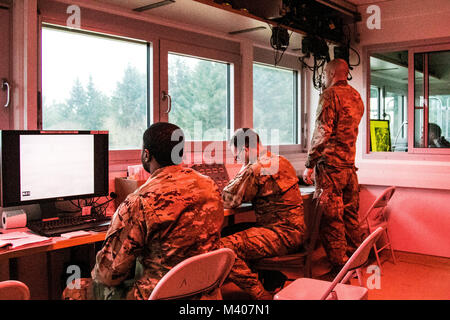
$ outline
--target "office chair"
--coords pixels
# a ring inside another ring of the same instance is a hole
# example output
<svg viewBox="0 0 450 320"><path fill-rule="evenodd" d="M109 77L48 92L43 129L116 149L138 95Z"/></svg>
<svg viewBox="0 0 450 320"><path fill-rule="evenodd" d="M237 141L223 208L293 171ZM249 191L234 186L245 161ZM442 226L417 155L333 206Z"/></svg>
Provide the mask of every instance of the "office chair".
<svg viewBox="0 0 450 320"><path fill-rule="evenodd" d="M0 282L0 300L29 300L30 298L30 292L28 286L26 285L22 282L14 280L6 280L8 281L4 281Z"/></svg>
<svg viewBox="0 0 450 320"><path fill-rule="evenodd" d="M312 256L316 246L319 232L319 228L322 214L322 206L319 205L322 197L323 190L320 190L317 198L313 199L313 210L309 210L309 214L305 214L305 222L306 228L305 241L299 251L288 255L264 258L257 261L252 265L256 270L267 270L284 272L297 272L303 268L304 268L304 276L309 278L312 277ZM295 279L290 279L287 276L287 280L293 280Z"/></svg>
<svg viewBox="0 0 450 320"><path fill-rule="evenodd" d="M230 249L226 248L222 248L217 250L191 257L181 262L174 267L161 278L150 295L149 300L164 300L187 299L201 293L206 293L218 288L219 289L228 275L235 261L235 253ZM219 290L219 299L223 299Z"/></svg>
<svg viewBox="0 0 450 320"><path fill-rule="evenodd" d="M394 253L388 233L388 223L387 219L385 215L385 211L390 200L395 192L395 186L391 186L383 191L383 192L374 202L360 221L360 226L364 227L365 224L367 224L367 228L370 233L378 227L382 227L386 242L386 244L378 249L375 242L373 246L377 262L381 272L381 264L379 256L379 252L389 247L395 265L396 259Z"/></svg>
<svg viewBox="0 0 450 320"><path fill-rule="evenodd" d="M281 290L274 296L274 300L366 300L368 297L368 289L364 287L344 284L356 270L360 269L367 261L372 246L379 238L383 232L383 228L379 227L367 237L353 254L332 282L307 278L299 278Z"/></svg>

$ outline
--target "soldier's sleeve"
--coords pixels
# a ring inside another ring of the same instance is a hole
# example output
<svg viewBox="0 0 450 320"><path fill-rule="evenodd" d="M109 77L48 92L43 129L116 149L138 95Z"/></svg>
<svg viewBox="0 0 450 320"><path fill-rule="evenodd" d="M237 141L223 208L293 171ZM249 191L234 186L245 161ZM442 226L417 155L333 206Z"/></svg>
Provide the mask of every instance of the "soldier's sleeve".
<svg viewBox="0 0 450 320"><path fill-rule="evenodd" d="M132 194L121 204L115 213L112 220L111 225L107 233L103 248L99 251L96 257L96 264L92 272L92 278L96 281L109 286L115 286L126 280L135 264L136 257L140 254L144 245L145 233L145 224L142 211L141 201L138 195Z"/></svg>
<svg viewBox="0 0 450 320"><path fill-rule="evenodd" d="M224 208L233 208L237 207L244 202L250 202L256 195L258 190L256 178L255 174L251 166L249 164L246 169L236 175L223 190L222 195L224 203Z"/></svg>
<svg viewBox="0 0 450 320"><path fill-rule="evenodd" d="M314 168L324 149L331 135L333 130L336 113L336 107L331 93L327 92L320 97L317 113L314 132L311 141L311 145L308 154L307 160L305 164L305 168Z"/></svg>

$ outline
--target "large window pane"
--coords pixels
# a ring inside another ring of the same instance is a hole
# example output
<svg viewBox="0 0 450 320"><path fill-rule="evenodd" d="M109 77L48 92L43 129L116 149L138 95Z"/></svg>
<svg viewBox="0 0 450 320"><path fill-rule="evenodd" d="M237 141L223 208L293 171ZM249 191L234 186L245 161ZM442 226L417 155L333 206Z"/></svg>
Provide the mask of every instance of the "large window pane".
<svg viewBox="0 0 450 320"><path fill-rule="evenodd" d="M293 144L297 143L297 110L298 106L297 85L297 71L265 66L260 64L254 64L253 69L253 127L263 136L267 137L267 143L274 144L278 133L279 144Z"/></svg>
<svg viewBox="0 0 450 320"><path fill-rule="evenodd" d="M450 148L450 51L439 51L441 52L421 53L414 55L416 69L415 75L415 146L422 148ZM425 133L428 128L428 141L426 144Z"/></svg>
<svg viewBox="0 0 450 320"><path fill-rule="evenodd" d="M398 51L392 52L372 54L370 58L370 107L371 151L407 151L407 106L408 84L408 51Z"/></svg>
<svg viewBox="0 0 450 320"><path fill-rule="evenodd" d="M231 84L230 73L231 65L226 63L218 62L170 53L168 56L168 65L169 93L171 97L171 110L169 114L169 121L176 124L184 130L187 140L196 141L220 141L227 140L228 129L230 129L230 99L231 94L230 90Z"/></svg>
<svg viewBox="0 0 450 320"><path fill-rule="evenodd" d="M43 98L42 125L43 129L68 130L109 130L110 149L140 149L142 145L142 135L148 124L147 92L148 88L147 44L142 42L130 41L86 33L64 30L59 28L43 27L42 32L42 84Z"/></svg>

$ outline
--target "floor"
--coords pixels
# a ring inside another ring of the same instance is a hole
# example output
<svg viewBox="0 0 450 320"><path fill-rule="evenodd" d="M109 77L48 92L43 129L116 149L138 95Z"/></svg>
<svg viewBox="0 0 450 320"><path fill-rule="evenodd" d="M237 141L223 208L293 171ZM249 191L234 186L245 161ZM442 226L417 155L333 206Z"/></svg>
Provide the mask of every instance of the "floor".
<svg viewBox="0 0 450 320"><path fill-rule="evenodd" d="M369 300L450 300L450 259L403 252L396 252L397 263L393 264L389 256L384 255L382 261L382 271L380 285L379 289L373 289L369 290ZM367 274L363 277L367 280L368 276L372 276Z"/></svg>
<svg viewBox="0 0 450 320"><path fill-rule="evenodd" d="M386 249L381 254L382 269L381 270L381 276L377 278L376 271L369 269L370 265L376 265L376 260L371 256L369 263L363 270L363 285L369 289L368 300L450 300L450 259L446 258L396 251L396 263L394 264L390 255ZM329 266L323 250L317 250L313 259L313 277L316 278L328 272ZM222 290L224 299L245 300L249 298L246 294L241 291L238 287L231 283L226 283ZM297 274L291 274L288 276L294 278L302 277L302 271ZM350 284L358 285L358 279L352 279ZM285 285L290 284L289 280Z"/></svg>

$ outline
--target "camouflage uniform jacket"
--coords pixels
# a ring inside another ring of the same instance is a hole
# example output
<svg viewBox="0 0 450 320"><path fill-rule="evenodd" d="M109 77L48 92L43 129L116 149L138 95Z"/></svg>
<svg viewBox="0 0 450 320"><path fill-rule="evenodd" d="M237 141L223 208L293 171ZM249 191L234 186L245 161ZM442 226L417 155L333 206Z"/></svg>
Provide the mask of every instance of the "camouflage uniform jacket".
<svg viewBox="0 0 450 320"><path fill-rule="evenodd" d="M174 266L189 257L219 248L220 230L223 220L223 204L216 184L209 178L191 169L176 165L157 169L147 181L147 182L127 197L114 214L103 248L96 256L96 264L92 272L92 278L97 282L110 286L119 286L134 270L134 264L137 259L143 268L143 273L135 280L132 297L136 299L148 299L157 282Z"/></svg>
<svg viewBox="0 0 450 320"><path fill-rule="evenodd" d="M303 233L304 231L304 220L303 203L298 184L298 180L295 170L289 161L283 157L266 152L262 154L255 163L249 163L235 176L223 190L224 207L229 208L233 208L237 207L244 202L252 202L256 217L256 223L261 226L268 227L286 227L293 228Z"/></svg>
<svg viewBox="0 0 450 320"><path fill-rule="evenodd" d="M356 148L356 143L358 132L358 126L364 112L364 105L359 93L345 81L338 81L332 86L324 91L320 98L318 108L316 112L316 122L310 148L305 166L313 169L318 162L323 162L328 165L335 167L353 167L354 163Z"/></svg>

